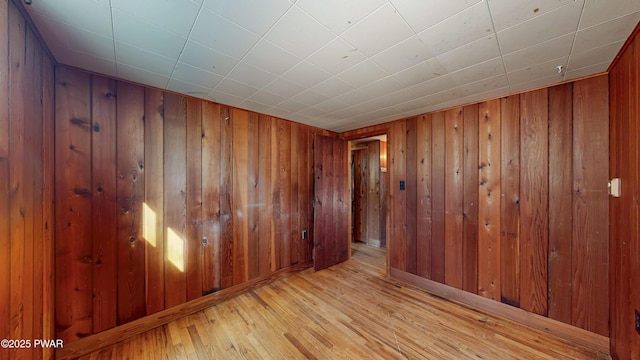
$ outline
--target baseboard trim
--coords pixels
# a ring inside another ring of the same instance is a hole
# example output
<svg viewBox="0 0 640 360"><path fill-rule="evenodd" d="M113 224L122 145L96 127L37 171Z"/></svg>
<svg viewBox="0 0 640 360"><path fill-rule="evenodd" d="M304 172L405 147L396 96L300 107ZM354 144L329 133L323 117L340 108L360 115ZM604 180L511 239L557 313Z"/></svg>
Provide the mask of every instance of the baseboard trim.
<svg viewBox="0 0 640 360"><path fill-rule="evenodd" d="M308 261L275 272L269 275L262 277L213 293L183 304L144 317L88 337L66 344L60 349L56 349L55 359L73 359L90 353L140 334L173 321L200 311L234 297L245 292L272 282L281 278L288 273L300 271L313 265L313 261Z"/></svg>
<svg viewBox="0 0 640 360"><path fill-rule="evenodd" d="M388 273L390 277L425 290L439 297L507 318L538 330L593 349L606 355L610 355L609 338L601 335L536 314L474 294L461 290L409 273L391 267Z"/></svg>

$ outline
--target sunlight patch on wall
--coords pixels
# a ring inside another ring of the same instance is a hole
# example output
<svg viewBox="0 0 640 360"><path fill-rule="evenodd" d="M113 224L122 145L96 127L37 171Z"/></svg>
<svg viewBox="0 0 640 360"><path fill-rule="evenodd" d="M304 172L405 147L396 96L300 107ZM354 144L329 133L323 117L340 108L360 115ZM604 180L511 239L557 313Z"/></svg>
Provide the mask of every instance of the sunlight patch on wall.
<svg viewBox="0 0 640 360"><path fill-rule="evenodd" d="M157 241L157 235L156 230L157 224L156 213L145 203L143 203L143 236L147 243L148 243L154 247L156 247Z"/></svg>
<svg viewBox="0 0 640 360"><path fill-rule="evenodd" d="M167 258L176 268L182 272L184 272L184 250L185 240L180 236L172 229L168 227L167 230Z"/></svg>

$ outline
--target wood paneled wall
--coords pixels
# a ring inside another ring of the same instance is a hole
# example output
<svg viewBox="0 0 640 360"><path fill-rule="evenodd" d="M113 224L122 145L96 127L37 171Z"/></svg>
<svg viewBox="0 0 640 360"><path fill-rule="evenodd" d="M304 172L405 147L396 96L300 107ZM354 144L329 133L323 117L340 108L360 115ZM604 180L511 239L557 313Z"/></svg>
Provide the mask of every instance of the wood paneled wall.
<svg viewBox="0 0 640 360"><path fill-rule="evenodd" d="M32 342L31 349L0 349L0 359L30 359L53 358L53 349L33 348L33 339L54 339L53 328L53 232L52 190L53 178L53 63L46 50L32 30L18 8L11 1L1 0L0 5L0 270L0 339L24 339Z"/></svg>
<svg viewBox="0 0 640 360"><path fill-rule="evenodd" d="M385 189L386 183L385 179L386 173L381 172L381 154L386 155L386 143L376 140L357 144L352 152L353 172L353 212L354 234L353 240L361 241L375 247L384 247L386 243L386 235L385 230L386 220L385 209L386 193Z"/></svg>
<svg viewBox="0 0 640 360"><path fill-rule="evenodd" d="M313 135L326 131L230 107L113 80L61 66L56 68L56 214L56 315L57 337L70 342L215 292L312 259ZM307 239L302 239L301 230L307 230Z"/></svg>
<svg viewBox="0 0 640 360"><path fill-rule="evenodd" d="M640 46L639 25L610 71L610 94L611 100L610 117L611 121L610 134L610 178L621 178L621 197L610 200L610 264L611 332L610 336L611 354L614 359L640 359L640 335L635 328L635 311L640 311L640 219L639 215L640 179L640 155L639 150L640 124Z"/></svg>
<svg viewBox="0 0 640 360"><path fill-rule="evenodd" d="M344 138L353 138L361 134L387 131L389 137L390 213L388 248L391 268L410 273L608 336L609 303L607 299L609 262L607 177L608 173L608 81L606 75L402 120L341 134ZM406 181L406 190L400 190L399 181Z"/></svg>

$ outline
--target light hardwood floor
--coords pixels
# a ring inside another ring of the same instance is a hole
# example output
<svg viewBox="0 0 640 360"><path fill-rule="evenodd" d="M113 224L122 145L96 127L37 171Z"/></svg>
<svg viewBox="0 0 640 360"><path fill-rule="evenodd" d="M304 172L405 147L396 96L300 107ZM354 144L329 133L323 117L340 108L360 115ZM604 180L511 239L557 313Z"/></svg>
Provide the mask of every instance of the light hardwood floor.
<svg viewBox="0 0 640 360"><path fill-rule="evenodd" d="M356 359L609 359L608 355L589 348L578 346L556 337L500 317L433 296L421 289L385 277L385 252L360 244L353 244L353 257L347 262L319 272L309 269L289 276L195 314L83 357L82 359Z"/></svg>

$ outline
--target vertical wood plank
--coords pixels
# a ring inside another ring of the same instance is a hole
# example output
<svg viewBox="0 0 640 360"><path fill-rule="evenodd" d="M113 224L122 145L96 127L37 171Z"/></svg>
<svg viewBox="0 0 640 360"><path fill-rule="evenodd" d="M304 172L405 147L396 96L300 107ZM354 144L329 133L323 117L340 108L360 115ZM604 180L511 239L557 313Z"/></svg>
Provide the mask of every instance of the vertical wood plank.
<svg viewBox="0 0 640 360"><path fill-rule="evenodd" d="M640 169L637 165L640 161L640 151L638 139L640 136L640 128L638 124L640 121L640 41L636 31L632 53L633 57L630 79L629 106L632 117L629 121L634 125L630 134L634 140L631 147L632 156L628 158L633 158L632 177L638 180L633 183L634 216L631 220L635 227L632 241L630 245L630 256L636 259L640 259L640 230L638 226L640 218L640 187L638 184L640 181ZM629 295L631 307L640 311L640 261L634 261L629 272L634 275L630 280L631 292ZM630 358L640 358L640 336L634 336L632 345L630 344L631 351ZM634 321L628 321L630 325L635 326Z"/></svg>
<svg viewBox="0 0 640 360"><path fill-rule="evenodd" d="M145 257L146 261L145 275L146 279L146 313L149 315L165 309L165 244L164 211L164 97L162 90L146 88L145 93L144 156L145 160L145 192L143 210L143 236L147 244Z"/></svg>
<svg viewBox="0 0 640 360"><path fill-rule="evenodd" d="M9 139L9 149L10 203L9 207L10 213L11 270L10 283L11 292L10 303L10 316L11 338L21 339L31 335L24 332L25 320L25 307L29 311L31 306L23 302L26 296L25 287L28 283L26 268L27 219L27 199L25 195L29 179L24 163L26 135L28 128L26 123L25 93L27 89L25 68L26 48L26 26L25 22L15 5L11 4L9 14L9 95L9 113L10 123L9 130L12 135ZM12 349L9 356L17 358L21 356L19 349ZM71 315L70 323L74 322L73 314Z"/></svg>
<svg viewBox="0 0 640 360"><path fill-rule="evenodd" d="M115 240L117 236L117 217L116 152L116 82L99 76L93 76L91 93L92 97L92 154L92 216L93 262L93 333L97 333L116 326L117 322L117 294L114 290L117 286L117 249Z"/></svg>
<svg viewBox="0 0 640 360"><path fill-rule="evenodd" d="M501 242L500 246L501 256L501 281L501 302L514 306L519 307L520 301L519 270L520 272L519 244L520 236L519 232L520 174L520 118L519 95L513 95L501 99L501 149L502 155L501 172Z"/></svg>
<svg viewBox="0 0 640 360"><path fill-rule="evenodd" d="M572 265L572 210L573 160L572 91L573 87L571 83L549 88L549 236L548 278L553 280L548 282L548 317L571 325L572 319L572 284L573 280Z"/></svg>
<svg viewBox="0 0 640 360"><path fill-rule="evenodd" d="M400 190L399 183L406 180L406 120L400 120L392 123L389 135L390 175L390 200L391 214L390 245L389 249L390 253L390 267L395 268L399 270L406 271L407 260L406 225L407 212L406 205L406 190Z"/></svg>
<svg viewBox="0 0 640 360"><path fill-rule="evenodd" d="M501 134L500 107L500 100L491 100L479 104L479 189L478 212L479 223L478 238L478 294L497 301L501 299L500 268L500 231L501 227L500 210L500 199L498 195L501 188L501 157L500 138Z"/></svg>
<svg viewBox="0 0 640 360"><path fill-rule="evenodd" d="M372 141L367 144L368 146L368 177L367 182L368 182L367 221L367 227L368 231L367 238L367 244L374 246L379 246L380 242L380 173L380 141Z"/></svg>
<svg viewBox="0 0 640 360"><path fill-rule="evenodd" d="M545 316L547 315L547 290L548 216L548 89L543 89L520 94L520 100L521 153L520 162L521 169L520 176L520 221L521 227L520 240L520 287L521 291L520 304L522 309Z"/></svg>
<svg viewBox="0 0 640 360"><path fill-rule="evenodd" d="M464 107L464 145L463 171L464 175L463 184L463 212L464 216L463 223L463 290L473 293L477 293L478 289L478 229L479 225L478 218L478 199L479 195L478 176L478 160L479 156L478 143L479 128L478 109L478 104L470 105Z"/></svg>
<svg viewBox="0 0 640 360"><path fill-rule="evenodd" d="M0 293L0 335L3 338L9 338L11 329L10 313L11 283L11 256L10 221L10 210L9 206L10 202L9 186L10 184L9 163L7 159L0 159L0 248L4 249L0 253L0 288L8 290ZM0 359L8 359L9 351L3 351L0 355Z"/></svg>
<svg viewBox="0 0 640 360"><path fill-rule="evenodd" d="M271 220L272 224L271 245L271 271L275 271L281 268L281 245L282 231L280 219L282 210L281 205L281 184L280 173L281 171L279 167L280 159L281 145L279 133L279 125L282 120L275 118L270 118L271 124L271 158L270 162L272 167L269 193L271 194L272 204Z"/></svg>
<svg viewBox="0 0 640 360"><path fill-rule="evenodd" d="M462 288L463 274L463 197L464 193L463 181L464 173L463 163L464 141L464 121L462 108L455 108L445 112L445 170L444 174L445 184L445 284L460 289Z"/></svg>
<svg viewBox="0 0 640 360"><path fill-rule="evenodd" d="M237 215L233 223L233 285L242 283L248 280L248 261L247 257L248 245L248 189L249 185L248 178L248 111L233 108L232 116L233 120L232 124L233 128L233 195L232 202L234 211Z"/></svg>
<svg viewBox="0 0 640 360"><path fill-rule="evenodd" d="M354 241L366 241L366 220L367 218L366 213L367 209L366 204L366 182L367 165L364 161L368 158L366 149L351 150L354 176L353 177L353 220L354 224L353 229L353 237Z"/></svg>
<svg viewBox="0 0 640 360"><path fill-rule="evenodd" d="M56 96L55 115L55 157L56 161L55 182L55 204L56 222L55 226L56 282L55 288L56 330L56 337L70 342L81 336L92 334L92 298L91 267L92 248L91 243L91 201L90 197L91 181L90 171L91 163L90 78L88 74L78 72L59 66L56 70L55 91ZM13 113L12 133L19 134L13 123L17 124L18 116ZM12 260L15 254L12 246Z"/></svg>
<svg viewBox="0 0 640 360"><path fill-rule="evenodd" d="M43 164L44 180L43 196L45 200L43 206L44 226L43 247L43 319L43 339L51 339L55 337L55 318L54 293L55 279L54 274L55 262L54 233L55 229L54 222L54 186L55 182L54 175L54 104L54 68L52 60L46 55L43 60L43 106L44 160ZM43 351L43 359L48 360L53 359L54 353L53 348Z"/></svg>
<svg viewBox="0 0 640 360"><path fill-rule="evenodd" d="M310 240L310 234L312 231L311 221L312 211L312 202L313 198L312 187L313 182L312 173L312 159L309 158L312 155L310 138L311 128L306 126L299 129L299 151L298 166L299 188L299 195L298 202L300 225L299 233L297 235L301 237L300 248L300 262L305 262L313 259L311 253L313 244ZM306 231L306 238L302 238L301 233L302 231Z"/></svg>
<svg viewBox="0 0 640 360"><path fill-rule="evenodd" d="M6 52L9 48L9 9L7 0L0 2L0 49L4 49L1 57L0 55L0 94L8 94L0 97L0 159L7 158L9 154L10 125L9 120L9 100L10 96L9 87L10 82L9 78L10 62L10 56L5 56Z"/></svg>
<svg viewBox="0 0 640 360"><path fill-rule="evenodd" d="M169 308L184 303L187 299L187 270L188 264L187 241L187 226L186 222L187 210L187 153L186 134L187 130L186 113L186 98L175 94L164 93L164 133L163 137L164 153L164 195L165 257L165 291L165 307Z"/></svg>
<svg viewBox="0 0 640 360"><path fill-rule="evenodd" d="M257 255L259 259L259 267L258 272L259 276L264 276L270 273L271 269L271 245L273 241L272 219L273 209L273 198L271 190L272 170L271 156L272 146L271 140L272 128L272 121L270 117L266 115L259 115L258 134L258 154L259 158L258 165L258 193L260 206L259 225L259 235Z"/></svg>
<svg viewBox="0 0 640 360"><path fill-rule="evenodd" d="M34 336L33 322L35 310L34 306L35 280L34 274L35 268L34 258L35 221L36 210L35 201L35 191L37 187L37 180L35 169L37 162L37 153L41 150L37 149L37 130L36 111L37 105L27 103L27 99L35 98L35 50L37 42L31 28L26 26L26 35L24 67L25 75L23 88L24 92L23 102L24 116L24 156L22 160L23 182L23 206L22 210L24 225L24 263L22 284L23 288L22 311L22 337L27 338ZM33 356L33 349L26 351L20 351L18 358Z"/></svg>
<svg viewBox="0 0 640 360"><path fill-rule="evenodd" d="M300 183L299 185L298 162L300 154L299 143L299 131L300 125L294 122L291 122L290 143L290 195L290 227L291 231L290 236L290 265L298 264L300 257L300 222L300 209L298 208L299 192Z"/></svg>
<svg viewBox="0 0 640 360"><path fill-rule="evenodd" d="M602 219L608 219L608 196L606 186L608 178L608 130L608 83L606 75L575 82L573 101L574 167L573 250L573 260L574 286L579 286L581 290L573 292L573 305L572 318L573 324L602 335L608 334L608 298L601 296L609 290L608 276L601 269L608 268L608 223ZM635 235L638 231L637 222L632 221L630 232ZM630 209L631 216L637 217L637 204ZM638 126L632 121L630 133L637 132ZM637 185L633 184L630 190L637 189Z"/></svg>
<svg viewBox="0 0 640 360"><path fill-rule="evenodd" d="M347 141L331 138L334 156L333 157L333 173L334 177L333 200L334 205L332 209L334 213L333 230L332 242L334 243L333 253L331 258L333 263L338 263L349 259L351 246L349 238L349 232L348 213L350 209L349 173Z"/></svg>
<svg viewBox="0 0 640 360"><path fill-rule="evenodd" d="M220 252L218 257L220 264L220 288L224 289L233 285L233 224L234 220L232 203L233 187L233 131L230 108L226 106L222 106L220 115L221 119L220 138Z"/></svg>
<svg viewBox="0 0 640 360"><path fill-rule="evenodd" d="M248 123L248 132L247 136L248 140L248 235L247 252L248 278L253 279L259 276L261 263L268 262L268 257L260 257L260 234L262 230L260 227L260 218L264 205L260 201L260 196L259 179L260 181L259 166L260 159L259 150L260 135L259 130L259 114L253 112L249 112Z"/></svg>
<svg viewBox="0 0 640 360"><path fill-rule="evenodd" d="M203 237L208 240L203 250L203 295L220 289L221 271L220 247L221 241L220 205L221 153L221 140L220 136L221 120L221 106L210 102L203 102L203 114L202 125L203 129L202 148L202 180L203 202Z"/></svg>
<svg viewBox="0 0 640 360"><path fill-rule="evenodd" d="M314 227L314 231L317 241L314 245L314 268L319 269L326 268L331 261L330 247L325 246L336 240L324 234L333 234L334 210L334 199L333 194L334 178L332 169L334 161L334 147L330 145L329 139L317 134L315 135L314 156L315 196Z"/></svg>
<svg viewBox="0 0 640 360"><path fill-rule="evenodd" d="M431 278L431 237L432 215L432 194L431 190L432 172L432 163L431 159L432 151L432 119L431 114L422 115L417 118L417 173L417 226L419 230L417 233L417 275L427 278Z"/></svg>
<svg viewBox="0 0 640 360"><path fill-rule="evenodd" d="M444 176L436 176L436 174L445 174L445 160L446 148L445 141L446 137L445 122L445 112L437 112L432 115L432 160L431 165L432 183L431 200L432 198L431 231L431 280L443 283L445 282L445 221L444 217L445 207L445 180Z"/></svg>
<svg viewBox="0 0 640 360"><path fill-rule="evenodd" d="M116 108L117 126L117 179L118 217L117 225L118 231L117 243L118 273L118 324L122 324L141 317L145 315L145 242L142 229L143 219L144 181L144 88L121 82L117 83L117 104Z"/></svg>
<svg viewBox="0 0 640 360"><path fill-rule="evenodd" d="M187 123L186 144L187 185L186 189L187 195L186 203L187 213L186 223L187 255L186 269L187 273L187 301L202 297L202 267L203 245L202 240L203 236L202 197L202 101L194 98L187 98L186 119Z"/></svg>
<svg viewBox="0 0 640 360"><path fill-rule="evenodd" d="M388 178L389 175L387 165L387 142L382 141L380 142L381 158L381 164L384 168L384 171L381 170L380 179L380 214L379 218L380 230L380 248L386 248L388 213L389 213L388 208L387 202L388 192L388 187L389 183Z"/></svg>
<svg viewBox="0 0 640 360"><path fill-rule="evenodd" d="M413 274L417 274L417 235L418 231L417 224L417 153L417 118L406 119L406 154L405 152L406 190L403 199L406 204L405 222L406 226L406 271Z"/></svg>
<svg viewBox="0 0 640 360"><path fill-rule="evenodd" d="M291 124L289 121L279 120L277 129L279 145L278 158L278 165L279 190L277 214L276 218L279 223L280 245L280 253L276 255L280 257L280 268L284 268L290 266L291 262L291 200Z"/></svg>

